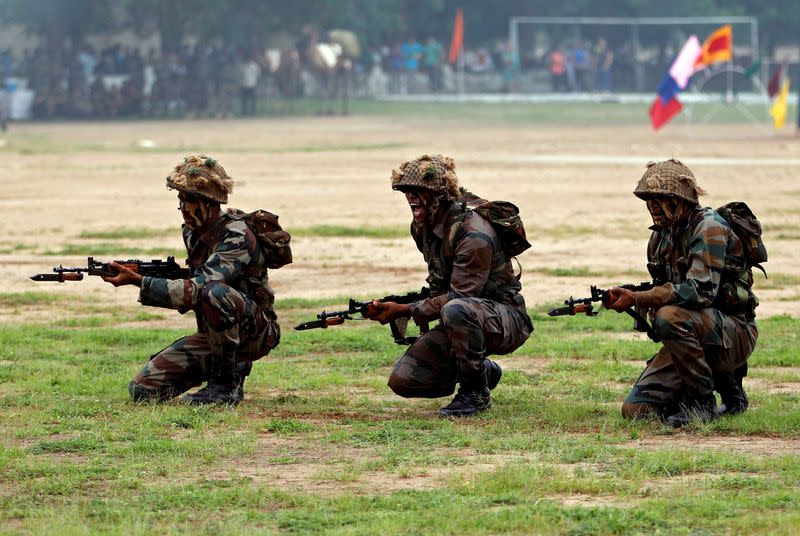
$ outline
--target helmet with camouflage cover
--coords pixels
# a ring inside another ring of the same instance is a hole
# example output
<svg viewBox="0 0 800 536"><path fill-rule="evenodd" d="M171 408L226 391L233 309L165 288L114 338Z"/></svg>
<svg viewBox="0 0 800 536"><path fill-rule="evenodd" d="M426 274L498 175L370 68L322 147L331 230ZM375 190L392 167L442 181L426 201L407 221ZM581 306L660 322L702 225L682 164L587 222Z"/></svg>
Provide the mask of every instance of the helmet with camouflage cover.
<svg viewBox="0 0 800 536"><path fill-rule="evenodd" d="M655 196L662 196L682 199L693 204L698 204L700 195L704 195L705 191L697 185L696 180L692 172L679 160L674 158L659 162L648 162L646 171L638 183L633 193L642 200Z"/></svg>
<svg viewBox="0 0 800 536"><path fill-rule="evenodd" d="M185 157L183 161L174 167L174 171L166 177L166 185L168 189L173 189L200 197L221 204L227 203L228 195L233 191L233 180L216 160L203 154L192 154Z"/></svg>
<svg viewBox="0 0 800 536"><path fill-rule="evenodd" d="M391 181L392 189L405 192L410 189L419 188L430 190L450 200L455 200L459 197L458 181L455 171L455 163L452 158L440 155L431 155L425 154L415 159L401 164L399 168L392 171Z"/></svg>

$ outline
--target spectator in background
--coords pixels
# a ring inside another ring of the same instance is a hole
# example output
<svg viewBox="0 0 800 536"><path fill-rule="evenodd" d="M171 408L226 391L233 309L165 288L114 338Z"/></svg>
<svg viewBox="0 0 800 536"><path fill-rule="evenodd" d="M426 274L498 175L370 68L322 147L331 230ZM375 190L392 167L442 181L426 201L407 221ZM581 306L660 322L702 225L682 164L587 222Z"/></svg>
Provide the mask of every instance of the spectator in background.
<svg viewBox="0 0 800 536"><path fill-rule="evenodd" d="M402 44L396 41L388 50L387 60L389 76L389 93L398 94L403 92L402 75L404 67Z"/></svg>
<svg viewBox="0 0 800 536"><path fill-rule="evenodd" d="M241 66L241 78L240 89L242 113L243 116L253 116L256 112L256 89L261 72L259 65L249 53Z"/></svg>
<svg viewBox="0 0 800 536"><path fill-rule="evenodd" d="M795 134L796 137L800 137L800 91L798 91L798 96L796 104L797 110L797 120Z"/></svg>
<svg viewBox="0 0 800 536"><path fill-rule="evenodd" d="M591 58L588 50L586 46L579 42L573 51L574 64L576 75L576 87L578 91L589 91L591 88L590 73Z"/></svg>
<svg viewBox="0 0 800 536"><path fill-rule="evenodd" d="M11 93L10 88L11 81L9 79L13 73L13 61L9 50L0 51L0 131L5 131L7 128L7 122L10 115L10 97Z"/></svg>
<svg viewBox="0 0 800 536"><path fill-rule="evenodd" d="M429 36L425 45L423 55L424 68L429 78L430 86L430 90L435 93L441 92L443 88L442 77L442 67L444 56L444 50L442 44L436 40L433 36Z"/></svg>
<svg viewBox="0 0 800 536"><path fill-rule="evenodd" d="M406 88L409 93L414 93L416 89L416 74L419 70L420 62L422 58L424 49L414 36L410 36L407 42L402 45L401 49L404 63L406 79Z"/></svg>
<svg viewBox="0 0 800 536"><path fill-rule="evenodd" d="M519 57L510 42L504 42L500 45L501 49L500 57L502 64L502 74L504 85L505 92L513 92L517 90L515 81L520 69Z"/></svg>
<svg viewBox="0 0 800 536"><path fill-rule="evenodd" d="M551 86L553 92L563 92L566 88L566 59L561 47L557 45L550 55L550 64Z"/></svg>
<svg viewBox="0 0 800 536"><path fill-rule="evenodd" d="M143 106L145 114L151 114L154 110L154 101L153 97L154 89L157 80L156 57L156 50L151 48L144 63L142 71L143 83L142 89L143 99Z"/></svg>
<svg viewBox="0 0 800 536"><path fill-rule="evenodd" d="M490 53L487 48L482 47L472 51L465 51L464 56L464 60L466 69L472 72L479 73L494 71L495 67Z"/></svg>
<svg viewBox="0 0 800 536"><path fill-rule="evenodd" d="M82 66L85 80L87 86L90 86L94 80L94 72L98 62L96 54L92 46L87 43L82 49L78 56L78 58Z"/></svg>
<svg viewBox="0 0 800 536"><path fill-rule="evenodd" d="M603 38L599 38L594 57L596 58L595 91L610 93L612 89L612 68L614 61L614 55L609 47L607 41Z"/></svg>
<svg viewBox="0 0 800 536"><path fill-rule="evenodd" d="M567 86L569 91L574 92L579 91L579 84L576 75L575 64L574 49L570 48L564 52L565 64L565 73Z"/></svg>

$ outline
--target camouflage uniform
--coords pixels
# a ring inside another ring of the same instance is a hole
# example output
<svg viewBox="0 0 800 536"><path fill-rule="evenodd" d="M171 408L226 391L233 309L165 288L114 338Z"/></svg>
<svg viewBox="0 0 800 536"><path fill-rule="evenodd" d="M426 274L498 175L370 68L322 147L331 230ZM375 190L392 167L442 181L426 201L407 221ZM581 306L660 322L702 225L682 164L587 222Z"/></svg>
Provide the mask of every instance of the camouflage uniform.
<svg viewBox="0 0 800 536"><path fill-rule="evenodd" d="M647 249L648 268L655 279L665 282L649 291L635 293L637 307L650 310L654 318L653 327L663 342L661 350L650 360L626 399L628 403L649 405L664 415L674 412L683 399L702 399L713 395L715 373L735 370L745 365L755 346L758 334L755 322L754 306L757 302L750 289L752 273L745 263L742 244L723 217L714 210L695 205L681 221L666 229L654 227ZM646 198L641 182L636 194ZM688 201L696 202L696 196L688 195Z"/></svg>
<svg viewBox="0 0 800 536"><path fill-rule="evenodd" d="M243 221L241 212L232 209L220 210L217 221L201 235L183 225L183 238L188 254L190 278L174 280L148 277L143 278L139 300L144 305L176 309L182 313L193 310L196 316L197 333L178 340L154 355L130 383L129 390L134 400L155 399L169 399L212 378L225 368L238 367L246 376L251 362L264 356L279 343L280 329L273 308L274 294L268 283L267 256L269 252L264 250L254 234Z"/></svg>
<svg viewBox="0 0 800 536"><path fill-rule="evenodd" d="M416 323L421 325L439 319L439 325L418 337L396 364L388 382L393 392L405 397L440 397L453 394L456 383L465 383L484 373L484 358L491 354L507 354L522 346L533 329L520 291L521 285L492 225L477 213L469 210L459 201L450 201L444 210L438 212L437 220L423 224L411 223L411 233L428 266L428 281L432 297L410 304L411 314Z"/></svg>

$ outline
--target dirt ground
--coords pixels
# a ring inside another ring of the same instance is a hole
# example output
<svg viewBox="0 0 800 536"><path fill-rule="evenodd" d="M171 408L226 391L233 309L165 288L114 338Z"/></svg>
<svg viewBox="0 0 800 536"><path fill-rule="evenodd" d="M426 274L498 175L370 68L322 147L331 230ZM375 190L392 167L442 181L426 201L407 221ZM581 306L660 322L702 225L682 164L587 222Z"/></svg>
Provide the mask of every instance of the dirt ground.
<svg viewBox="0 0 800 536"><path fill-rule="evenodd" d="M709 193L704 203L714 206L733 200L746 200L765 226L770 256L768 272L780 276L773 283L758 279L761 315L800 314L800 189L798 180L800 137L766 137L748 125L696 127L690 132L677 126L656 134L644 126L559 127L547 125L485 125L447 120L352 117L213 121L117 122L13 125L0 149L0 173L4 177L0 205L6 217L0 223L0 292L39 291L89 293L100 302L132 303L137 293L131 288L112 290L96 278L73 285L34 283L27 276L59 264L85 264L85 255L47 256L68 244L89 245L116 241L80 239L80 233L122 228L144 228L166 231L156 238L117 241L119 258L127 258L126 248L181 248L176 196L164 188L164 177L185 153L202 150L216 157L237 181L230 205L247 210L262 208L278 213L288 231L320 225L403 228L411 218L403 197L389 188L390 171L401 162L425 152L440 152L455 157L461 183L487 198L512 200L520 207L533 248L520 257L525 297L533 306L587 293L589 285L637 281L645 279L644 252L649 221L645 208L631 193L648 160L680 156L693 170ZM371 296L410 290L424 283L425 265L410 239L331 238L308 236L294 240L295 263L271 274L278 297Z"/></svg>
<svg viewBox="0 0 800 536"><path fill-rule="evenodd" d="M630 194L649 160L679 157L690 166L709 194L704 203L715 207L732 200L746 200L765 226L770 280L756 276L761 316L800 313L800 139L784 136L765 137L749 125L694 127L692 133L677 126L655 134L645 126L557 127L546 125L483 125L452 120L358 117L213 121L121 122L15 125L0 138L0 208L6 216L0 221L0 293L35 291L93 299L101 307L136 304L135 288L113 289L95 277L75 284L35 283L27 277L58 264L83 265L87 255L51 254L70 246L118 251L114 258L152 257L131 252L154 248L181 250L176 194L164 188L164 177L187 152L205 152L217 158L237 181L230 205L246 210L263 208L274 211L289 232L318 225L399 229L407 226L411 217L403 197L389 188L390 169L426 151L454 156L461 183L484 197L514 201L520 208L533 248L520 257L525 298L532 307L549 305L570 295L586 295L590 284L607 285L645 280L644 257L649 221L644 204ZM236 463L237 470L215 470L200 477L208 479L247 478L323 495L435 488L445 482L520 461L526 458L482 456L467 466L433 468L401 474L371 469L375 452L330 451L265 434L250 462ZM271 273L273 287L280 298L372 297L421 287L427 271L410 238L330 238L308 235L293 240L294 264ZM711 438L672 434L631 441L630 448L728 449L761 457L800 453L797 439L738 437ZM636 498L560 495L551 498L565 505L635 505L636 500L692 484L685 477L645 482ZM52 319L64 314L51 304L27 308L0 308L0 323ZM155 237L140 239L81 239L81 234L120 229L154 229ZM540 374L548 361L534 357L503 362L510 369ZM338 473L331 468L341 459L359 462L354 475ZM192 326L193 319L163 311L164 324ZM291 465L261 461L287 455L296 459ZM798 382L782 382L780 389L796 389ZM758 389L776 389L774 382L762 382Z"/></svg>

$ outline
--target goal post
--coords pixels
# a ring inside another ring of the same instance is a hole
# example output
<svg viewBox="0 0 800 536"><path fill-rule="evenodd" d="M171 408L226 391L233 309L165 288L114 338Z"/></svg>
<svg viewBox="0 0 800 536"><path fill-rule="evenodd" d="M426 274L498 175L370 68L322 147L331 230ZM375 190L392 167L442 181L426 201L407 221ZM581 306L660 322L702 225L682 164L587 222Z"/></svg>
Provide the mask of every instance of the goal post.
<svg viewBox="0 0 800 536"><path fill-rule="evenodd" d="M634 58L638 58L643 48L640 38L640 29L644 27L679 27L686 28L688 32L699 33L700 26L718 26L726 24L737 25L743 25L749 28L749 45L753 61L759 57L758 34L758 20L754 17L744 16L684 17L542 17L517 16L509 18L508 31L508 39L511 50L522 61L520 42L520 28L526 26L549 27L562 26L575 28L580 34L580 28L591 27L628 27L630 31L630 42L632 46ZM635 78L637 90L643 91L644 78L640 66L634 61Z"/></svg>

